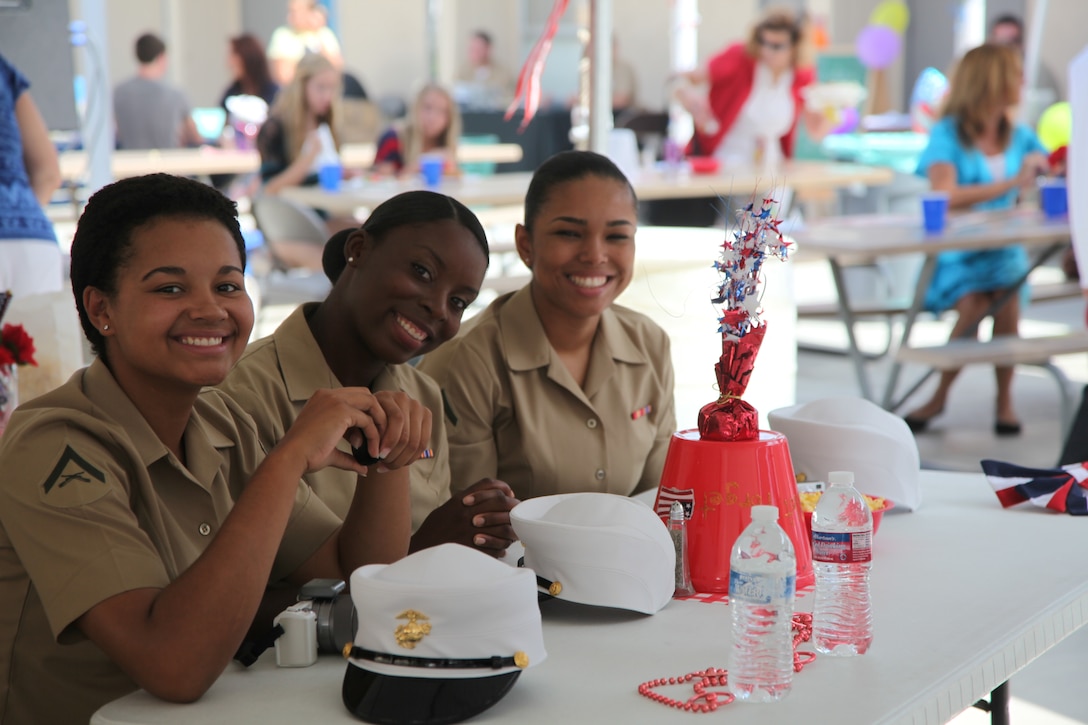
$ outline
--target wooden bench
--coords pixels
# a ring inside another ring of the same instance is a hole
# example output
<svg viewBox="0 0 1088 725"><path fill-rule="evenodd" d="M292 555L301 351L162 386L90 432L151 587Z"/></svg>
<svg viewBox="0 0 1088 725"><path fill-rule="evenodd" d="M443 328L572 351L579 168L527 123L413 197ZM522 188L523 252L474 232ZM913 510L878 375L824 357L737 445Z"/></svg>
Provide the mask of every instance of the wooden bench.
<svg viewBox="0 0 1088 725"><path fill-rule="evenodd" d="M951 370L974 364L987 364L999 366L1028 365L1041 367L1051 374L1059 386L1061 397L1062 414L1061 421L1063 442L1067 436L1072 417L1075 397L1066 375L1050 361L1055 356L1088 352L1088 330L1078 329L1063 334L1041 337L1026 338L1014 336L998 336L986 341L963 339L952 340L943 345L929 347L901 348L897 353L897 360L902 363L914 363L938 370Z"/></svg>

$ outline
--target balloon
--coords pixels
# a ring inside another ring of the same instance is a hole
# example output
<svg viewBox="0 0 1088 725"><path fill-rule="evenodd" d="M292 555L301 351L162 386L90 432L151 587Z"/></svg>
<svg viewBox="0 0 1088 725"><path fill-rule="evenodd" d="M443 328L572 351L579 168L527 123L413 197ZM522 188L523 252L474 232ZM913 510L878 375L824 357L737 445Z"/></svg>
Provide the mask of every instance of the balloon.
<svg viewBox="0 0 1088 725"><path fill-rule="evenodd" d="M928 66L920 74L912 90L909 107L913 131L920 133L928 133L933 124L936 120L940 107L948 88L948 79L938 70Z"/></svg>
<svg viewBox="0 0 1088 725"><path fill-rule="evenodd" d="M886 0L878 5L870 15L869 24L875 26L882 26L890 28L899 34L903 33L909 24L910 12L906 4L900 0Z"/></svg>
<svg viewBox="0 0 1088 725"><path fill-rule="evenodd" d="M1037 133L1041 141L1048 151L1053 151L1069 144L1072 127L1072 113L1070 104L1066 102L1060 102L1052 105L1046 109L1040 117L1037 126Z"/></svg>
<svg viewBox="0 0 1088 725"><path fill-rule="evenodd" d="M877 70L889 67L901 51L901 38L894 30L888 27L879 25L870 25L863 29L857 36L855 48L859 61L867 68L871 70Z"/></svg>
<svg viewBox="0 0 1088 725"><path fill-rule="evenodd" d="M842 121L830 132L833 134L841 134L854 132L859 122L859 115L857 109L850 107L842 109L840 117Z"/></svg>

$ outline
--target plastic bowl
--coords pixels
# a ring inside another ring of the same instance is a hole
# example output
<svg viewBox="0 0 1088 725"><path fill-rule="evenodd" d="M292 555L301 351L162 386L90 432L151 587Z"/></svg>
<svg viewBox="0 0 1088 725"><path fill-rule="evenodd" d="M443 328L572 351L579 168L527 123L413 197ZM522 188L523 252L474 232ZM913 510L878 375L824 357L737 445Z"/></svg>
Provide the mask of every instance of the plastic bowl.
<svg viewBox="0 0 1088 725"><path fill-rule="evenodd" d="M885 512L895 507L895 504L890 500L885 498L885 504L882 509L872 510L873 528L874 537L877 532ZM811 525L812 517L812 512L803 511L806 529L810 540L812 533Z"/></svg>
<svg viewBox="0 0 1088 725"><path fill-rule="evenodd" d="M688 160L693 174L712 174L718 171L721 162L715 157L693 156L688 158Z"/></svg>

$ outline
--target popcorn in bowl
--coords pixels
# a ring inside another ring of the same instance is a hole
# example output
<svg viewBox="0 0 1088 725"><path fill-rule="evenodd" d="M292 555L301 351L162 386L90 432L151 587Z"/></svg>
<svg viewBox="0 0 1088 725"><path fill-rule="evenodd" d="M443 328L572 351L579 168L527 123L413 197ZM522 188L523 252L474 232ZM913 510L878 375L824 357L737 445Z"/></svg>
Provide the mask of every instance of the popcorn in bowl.
<svg viewBox="0 0 1088 725"><path fill-rule="evenodd" d="M823 486L819 484L806 483L799 485L799 492L801 508L804 516L807 529L811 537L811 521L813 512L822 494ZM894 507L894 503L889 499L862 494L872 513L873 521L873 530L874 536L878 529L884 512Z"/></svg>

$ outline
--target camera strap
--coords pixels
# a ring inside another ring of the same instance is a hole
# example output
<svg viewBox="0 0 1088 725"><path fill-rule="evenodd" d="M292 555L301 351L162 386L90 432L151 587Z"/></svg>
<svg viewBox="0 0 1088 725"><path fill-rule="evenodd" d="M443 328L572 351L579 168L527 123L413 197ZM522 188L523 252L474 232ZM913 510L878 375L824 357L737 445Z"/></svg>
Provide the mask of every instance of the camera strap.
<svg viewBox="0 0 1088 725"><path fill-rule="evenodd" d="M265 634L255 640L245 640L234 655L234 659L246 667L251 666L259 657L262 653L274 645L275 642L285 631L281 624L277 624Z"/></svg>

